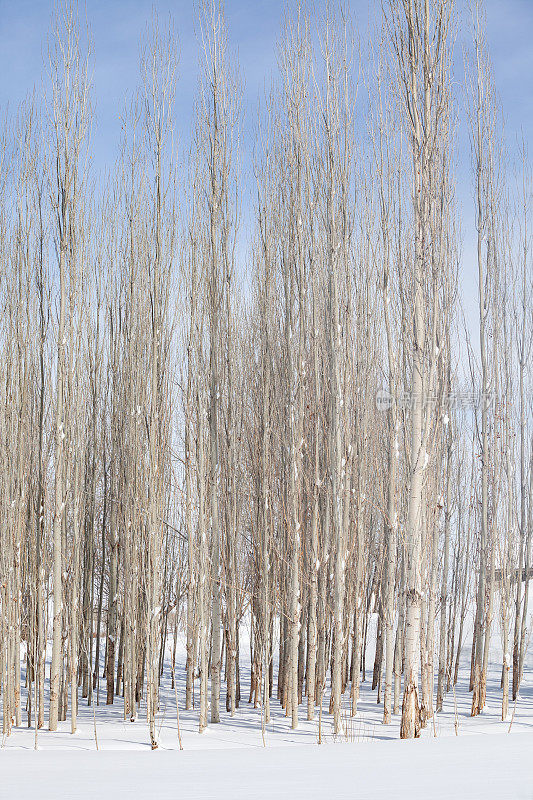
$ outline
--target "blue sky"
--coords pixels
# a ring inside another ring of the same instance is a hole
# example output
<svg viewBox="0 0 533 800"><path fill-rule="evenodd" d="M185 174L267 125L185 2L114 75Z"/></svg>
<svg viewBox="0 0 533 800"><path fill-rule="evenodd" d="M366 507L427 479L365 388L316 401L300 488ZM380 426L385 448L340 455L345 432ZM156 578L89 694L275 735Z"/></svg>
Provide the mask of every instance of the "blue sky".
<svg viewBox="0 0 533 800"><path fill-rule="evenodd" d="M193 98L197 86L198 64L197 29L194 0L87 0L86 7L93 43L93 96L96 118L92 137L95 166L103 168L113 163L117 151L120 126L118 120L124 101L136 86L138 81L139 39L155 7L163 24L171 13L179 41L179 59L175 122L177 132L183 143L187 139L192 119ZM34 86L39 90L44 57L46 53L46 36L53 6L52 0L0 0L0 68L3 78L0 84L0 108L4 109L8 102L13 110ZM275 47L283 8L281 0L254 0L248 3L243 0L227 0L226 17L232 48L238 56L243 77L246 111L253 113L265 79L276 67Z"/></svg>
<svg viewBox="0 0 533 800"><path fill-rule="evenodd" d="M155 7L162 19L171 13L180 39L179 81L177 95L177 127L186 139L191 120L192 102L197 80L197 48L194 0L87 0L86 7L93 38L94 92L96 120L93 136L96 166L103 166L113 163L118 143L119 115L125 97L136 85L138 74L138 38ZM522 126L526 139L530 140L533 126L533 93L530 86L533 73L533 0L486 0L488 32L497 86L504 108L508 137L514 139ZM15 108L33 87L39 90L52 4L51 0L0 0L0 109ZM276 68L276 45L285 6L284 0L226 0L226 16L231 45L238 56L244 81L245 111L250 122L265 83ZM350 4L361 40L365 40L369 18L379 6L379 0L352 0ZM466 2L458 0L459 24L457 53L468 39Z"/></svg>
<svg viewBox="0 0 533 800"><path fill-rule="evenodd" d="M184 157L192 120L193 100L197 85L198 59L195 0L87 0L86 8L93 41L93 95L96 118L92 134L93 167L101 174L112 167L118 153L120 126L119 117L125 101L137 84L139 38L155 7L162 21L171 13L179 38L180 57L176 97L175 126ZM527 143L532 141L533 125L533 0L486 0L487 36L492 56L496 86L504 112L507 140L512 147L522 132ZM276 69L276 48L285 6L285 0L226 0L226 17L231 49L238 55L244 88L243 107L245 112L243 166L249 172L254 117L261 94ZM0 113L4 113L7 106L13 111L32 89L40 92L47 33L53 5L52 0L0 0ZM469 146L464 127L459 129L457 195L462 207L460 214L463 224L463 302L467 315L474 325L476 316L476 285L473 252L474 237L470 197ZM356 21L355 27L363 46L367 36L369 21L379 10L379 0L351 0L350 6ZM468 13L466 0L457 0L459 19L457 45L457 95L461 103L463 95L461 86L462 48L469 45Z"/></svg>

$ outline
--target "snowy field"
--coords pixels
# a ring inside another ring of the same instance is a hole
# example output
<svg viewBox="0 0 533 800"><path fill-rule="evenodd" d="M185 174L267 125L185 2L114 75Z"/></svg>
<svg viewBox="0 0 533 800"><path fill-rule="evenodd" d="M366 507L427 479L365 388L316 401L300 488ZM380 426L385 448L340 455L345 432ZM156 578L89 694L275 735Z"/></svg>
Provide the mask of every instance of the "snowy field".
<svg viewBox="0 0 533 800"><path fill-rule="evenodd" d="M533 734L516 733L511 735L475 736L439 740L370 742L265 748L249 745L245 755L237 748L203 752L193 750L181 752L88 752L71 744L69 751L26 753L10 749L2 754L2 798L51 800L58 797L75 798L183 798L229 800L289 798L321 799L409 798L415 800L462 798L472 800L494 798L515 800L533 797Z"/></svg>
<svg viewBox="0 0 533 800"><path fill-rule="evenodd" d="M205 733L199 735L197 711L184 711L184 642L180 642L179 659L176 669L183 751L179 750L174 690L170 686L170 668L164 670L159 719L160 750L151 753L143 708L136 723L124 722L120 697L112 707L89 708L80 697L78 732L70 735L70 720L60 723L58 732L38 731L38 752L34 751L34 730L22 727L2 742L0 798L130 798L134 797L227 798L388 798L533 798L533 664L529 653L519 701L511 705L508 721L501 722L500 657L498 638L495 634L486 708L480 717L470 718L471 695L466 691L470 650L465 645L458 689L446 696L444 710L429 724L420 741L399 741L399 716L388 727L381 724L382 709L370 687L374 645L368 647L367 679L362 685L357 717L349 717L347 696L343 736L333 737L327 696L323 699L322 744L318 745L319 721L307 722L302 706L299 729L294 732L275 698L272 703L272 719L262 736L261 711L248 705L249 678L242 663L242 702L233 719L224 710L220 725L210 725ZM105 701L103 681L99 697Z"/></svg>

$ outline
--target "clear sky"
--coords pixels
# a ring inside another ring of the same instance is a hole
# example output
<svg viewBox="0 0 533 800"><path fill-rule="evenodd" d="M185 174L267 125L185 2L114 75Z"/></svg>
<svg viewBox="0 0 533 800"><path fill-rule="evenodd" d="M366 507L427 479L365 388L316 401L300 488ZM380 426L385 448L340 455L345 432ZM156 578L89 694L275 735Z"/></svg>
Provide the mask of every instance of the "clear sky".
<svg viewBox="0 0 533 800"><path fill-rule="evenodd" d="M192 100L196 85L198 64L194 0L87 0L86 8L93 39L94 94L97 123L92 134L96 163L102 167L113 162L118 142L118 115L127 93L135 87L138 76L138 38L155 7L162 20L171 13L180 39L180 59L177 98L177 127L185 138L191 121ZM522 127L527 140L531 138L533 123L533 0L486 0L488 38L493 59L496 83L503 104L508 134L512 139ZM9 104L13 110L33 87L39 90L53 0L0 0L0 110ZM285 0L226 0L226 15L230 41L239 59L244 80L245 108L249 122L265 83L276 67L276 47L285 5ZM379 0L352 0L349 4L354 14L360 39L365 41L369 17L379 9ZM458 0L459 22L457 53L468 39L466 0Z"/></svg>
<svg viewBox="0 0 533 800"><path fill-rule="evenodd" d="M182 145L181 152L184 156L192 120L193 98L197 87L198 53L196 30L196 3L192 0L88 0L85 5L93 41L93 95L96 118L92 135L93 166L100 173L112 166L118 153L120 125L119 118L124 102L137 85L139 38L155 7L162 22L171 13L179 37L180 53L176 99L175 128ZM511 146L522 132L527 143L533 140L533 0L486 0L487 36L492 56L496 86L504 112L507 139ZM244 169L249 168L255 111L264 88L276 68L276 43L280 30L286 0L226 0L226 17L231 49L238 55L244 87ZM32 89L40 91L47 36L53 4L52 0L0 0L0 113L8 106L12 112ZM473 237L470 195L469 146L464 130L459 130L457 191L463 223L463 301L468 317L475 317L476 287L472 253ZM348 4L355 18L355 28L363 45L367 38L369 21L380 9L380 0L351 0ZM457 82L461 80L462 48L469 44L468 9L466 0L457 0L459 21L457 45ZM457 97L462 101L462 87L458 85Z"/></svg>

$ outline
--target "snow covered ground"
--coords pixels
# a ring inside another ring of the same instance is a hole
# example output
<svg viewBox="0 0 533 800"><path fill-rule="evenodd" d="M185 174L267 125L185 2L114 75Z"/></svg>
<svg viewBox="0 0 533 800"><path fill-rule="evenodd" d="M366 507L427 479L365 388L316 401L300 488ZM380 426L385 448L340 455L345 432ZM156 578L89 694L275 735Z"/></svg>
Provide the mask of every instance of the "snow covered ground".
<svg viewBox="0 0 533 800"><path fill-rule="evenodd" d="M0 750L0 798L119 798L123 797L238 798L379 798L533 798L533 663L529 653L519 701L511 707L508 721L501 722L500 656L498 638L494 637L486 707L480 718L469 717L471 697L467 690L469 651L465 648L457 694L448 693L443 711L427 727L420 741L400 742L398 716L389 727L381 725L382 709L370 687L373 647L369 646L366 682L362 684L357 717L349 717L347 697L344 735L333 737L327 697L323 698L322 745L318 746L318 719L307 723L303 706L299 729L293 732L276 700L272 702L272 716L263 741L260 710L248 706L248 679L243 658L241 706L233 718L223 712L221 722L199 735L197 711L184 712L184 642L180 647L180 660L176 669L183 751L179 751L174 690L170 689L170 670L165 668L159 717L160 749L151 753L146 722L141 713L136 723L124 722L120 697L112 707L103 705L93 710L80 699L78 732L71 736L69 719L54 734L42 729L38 736L38 752L34 752L34 731L24 727L14 730ZM103 682L100 697L105 701Z"/></svg>
<svg viewBox="0 0 533 800"><path fill-rule="evenodd" d="M289 798L311 800L385 798L436 799L467 798L471 800L493 798L514 800L533 797L533 738L531 734L480 736L395 742L310 745L265 749L250 746L246 754L236 749L212 751L100 752L75 751L27 753L11 750L1 753L0 797L6 798L51 800L61 796L70 800L94 798L183 798L229 800Z"/></svg>

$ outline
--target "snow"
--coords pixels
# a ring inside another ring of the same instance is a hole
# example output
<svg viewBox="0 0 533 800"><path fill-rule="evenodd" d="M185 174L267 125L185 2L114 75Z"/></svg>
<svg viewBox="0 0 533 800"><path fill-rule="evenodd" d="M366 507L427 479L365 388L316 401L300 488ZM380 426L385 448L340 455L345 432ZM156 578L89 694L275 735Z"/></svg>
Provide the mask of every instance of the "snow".
<svg viewBox="0 0 533 800"><path fill-rule="evenodd" d="M503 735L374 743L313 745L278 748L252 747L244 755L240 749L211 751L101 752L74 751L29 753L10 751L1 753L2 796L26 800L51 800L61 796L74 800L90 798L186 798L227 800L289 798L306 800L404 798L415 800L462 798L472 800L532 798L533 792L533 769L532 765L533 733L507 736Z"/></svg>
<svg viewBox="0 0 533 800"><path fill-rule="evenodd" d="M38 731L38 751L34 752L34 731L24 725L2 740L0 798L123 798L214 798L228 800L243 798L299 798L327 800L331 798L425 798L499 798L533 798L533 664L528 652L519 702L510 704L508 719L502 722L500 682L502 655L498 634L493 635L492 656L488 679L486 708L480 717L470 718L471 695L468 691L469 648L465 643L457 691L446 694L443 711L431 720L418 741L399 741L399 716L388 727L381 724L382 710L371 687L375 615L370 623L366 681L362 684L357 716L350 718L346 692L342 735L334 737L328 708L329 696L325 693L319 745L319 721L306 721L305 704L301 706L299 728L293 732L275 697L272 701L272 719L262 734L262 711L249 705L248 645L245 625L241 634L241 703L233 718L223 710L220 723L198 734L198 711L184 711L184 685L185 641L180 637L176 668L183 752L179 749L174 691L170 684L170 664L165 665L158 722L160 749L151 752L143 705L135 724L123 719L122 698L116 698L113 706L105 706L105 680L101 681L100 706L91 709L80 696L78 731L72 736L69 719L59 724L58 732ZM98 743L97 753L94 732L95 723ZM221 706L225 709L224 689Z"/></svg>

